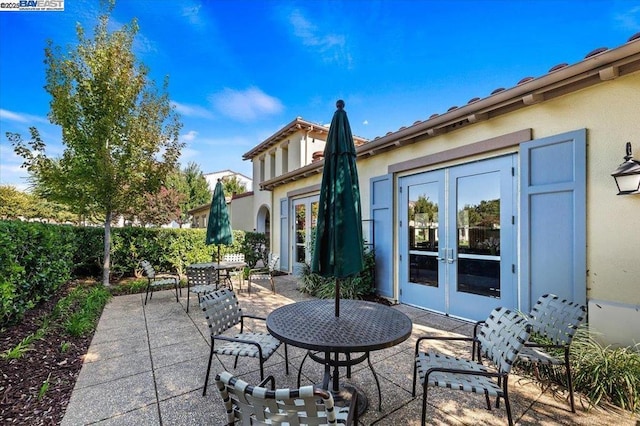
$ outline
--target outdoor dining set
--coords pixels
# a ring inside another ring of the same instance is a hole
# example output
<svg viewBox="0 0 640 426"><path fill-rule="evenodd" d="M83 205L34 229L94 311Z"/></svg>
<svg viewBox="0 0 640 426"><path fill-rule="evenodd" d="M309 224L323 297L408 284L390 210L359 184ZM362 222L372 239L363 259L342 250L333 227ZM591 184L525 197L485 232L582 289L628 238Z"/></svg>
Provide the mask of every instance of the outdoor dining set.
<svg viewBox="0 0 640 426"><path fill-rule="evenodd" d="M355 424L368 407L368 396L358 387L341 381L341 368L350 379L352 367L366 361L377 387L378 412L382 410L382 395L380 383L371 361L370 352L385 350L406 341L412 334L413 324L410 318L399 309L374 302L340 299L340 282L363 271L363 242L357 172L355 166L355 151L343 100L338 100L327 140L311 268L312 272L335 280L335 300L305 300L281 306L269 312L265 318L245 313L240 306L232 281L234 273L238 279L238 291L242 291L245 263L242 255L220 255L220 245L232 243L221 183L216 184L205 242L218 245L217 261L188 265L186 269L188 293L195 293L208 325L211 339L208 361L202 395L206 396L214 356L233 356L236 369L240 357L258 358L261 383L251 384L227 371L216 373L215 382L224 402L228 424L314 424ZM426 424L428 387L441 387L484 395L488 410L492 408L491 397L497 408L503 399L509 425L513 424L508 391L508 381L512 366L517 362L565 366L571 411L575 412L568 348L578 327L586 319L586 308L553 295L542 295L528 315L506 307L496 306L484 321L475 324L473 336L422 336L417 339L414 352L412 396L416 396L418 384L422 389L421 424ZM264 364L280 347L284 345L285 373L289 374L289 345L306 350L298 368L297 388L277 388L273 376L264 377ZM267 279L274 294L273 276L279 257L272 254L264 269L248 271L247 292L250 296L252 280ZM432 341L468 342L468 356L450 356L426 347ZM301 386L301 374L307 358L323 366L324 372L320 385ZM149 279L147 295L157 281L167 285L172 277L157 277L148 262L142 265ZM265 330L257 331L245 324L249 320L264 323ZM546 340L544 345L530 339L532 332ZM563 357L555 356L551 349L564 350ZM178 299L179 287L174 277L173 285Z"/></svg>
<svg viewBox="0 0 640 426"><path fill-rule="evenodd" d="M350 379L352 367L366 361L377 386L377 409L382 411L382 397L379 380L370 359L371 352L386 349L401 343L411 336L413 325L409 317L395 308L378 303L356 300L341 300L342 314L336 317L333 300L314 299L296 302L276 308L264 318L243 312L235 292L250 291L250 284L243 290L243 274L238 275L234 290L232 273L243 269L246 264L240 256L226 256L221 261L189 265L187 271L188 291L197 294L198 302L209 327L211 341L209 358L204 381L203 396L207 395L213 356L233 356L236 369L240 357L257 358L259 365L261 383L251 384L227 371L217 372L214 381L223 399L229 426L244 418L274 424L357 424L357 420L369 407L369 398L359 387L342 381L340 369ZM441 387L484 395L488 410L492 408L491 398L495 398L495 407L503 400L509 424L513 424L508 391L508 380L512 366L517 362L564 366L571 410L575 413L575 407L569 360L569 346L578 327L586 319L586 307L547 293L540 297L528 316L511 309L496 307L485 320L476 323L472 337L423 336L416 339L412 393L415 397L419 385L422 389L422 424L426 424L428 387ZM285 371L289 375L289 345L307 350L298 368L296 389L277 389L273 376L265 377L264 364L280 347L284 347ZM469 357L456 357L435 351L426 347L431 340L465 342L469 344ZM324 377L316 384L301 384L301 373L308 358L324 366ZM279 258L274 254L267 267L256 270L255 274L271 277ZM248 330L245 323L248 319L264 323L265 331ZM532 332L547 339L544 345L529 340ZM156 277L156 280L171 284L171 276ZM145 272L153 274L153 268L145 261ZM554 355L551 348L561 349L561 356ZM311 422L312 416L320 419L318 423Z"/></svg>

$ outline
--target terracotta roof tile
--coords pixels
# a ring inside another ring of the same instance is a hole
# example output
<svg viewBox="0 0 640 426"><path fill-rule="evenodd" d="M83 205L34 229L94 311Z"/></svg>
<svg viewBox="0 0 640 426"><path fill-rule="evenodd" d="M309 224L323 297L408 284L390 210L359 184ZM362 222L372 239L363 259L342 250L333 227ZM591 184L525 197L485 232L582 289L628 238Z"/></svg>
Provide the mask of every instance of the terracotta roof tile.
<svg viewBox="0 0 640 426"><path fill-rule="evenodd" d="M585 59L591 57L608 50L609 49L605 47L601 47L593 50L586 55L585 58Z"/></svg>
<svg viewBox="0 0 640 426"><path fill-rule="evenodd" d="M549 69L548 73L549 72L550 73L557 70L567 67L569 65L566 63L560 63L562 64L558 64Z"/></svg>

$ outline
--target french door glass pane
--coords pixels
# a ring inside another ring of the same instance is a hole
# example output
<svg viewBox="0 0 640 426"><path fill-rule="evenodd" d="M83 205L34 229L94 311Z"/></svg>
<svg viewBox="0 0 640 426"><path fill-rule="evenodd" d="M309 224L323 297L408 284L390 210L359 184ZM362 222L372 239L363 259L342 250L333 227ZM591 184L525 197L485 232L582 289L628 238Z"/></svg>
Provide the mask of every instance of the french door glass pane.
<svg viewBox="0 0 640 426"><path fill-rule="evenodd" d="M295 230L296 240L294 257L296 262L301 263L305 263L306 232L306 210L304 204L299 204L295 206Z"/></svg>
<svg viewBox="0 0 640 426"><path fill-rule="evenodd" d="M459 292L471 293L483 296L494 297L500 298L500 261L481 259L458 258L458 279L457 288Z"/></svg>
<svg viewBox="0 0 640 426"><path fill-rule="evenodd" d="M422 284L438 288L438 233L439 229L438 202L439 196L437 182L408 186L408 219L409 265L409 282Z"/></svg>
<svg viewBox="0 0 640 426"><path fill-rule="evenodd" d="M457 183L457 240L458 262L458 291L486 296L500 297L500 176L499 172L488 173L458 178Z"/></svg>

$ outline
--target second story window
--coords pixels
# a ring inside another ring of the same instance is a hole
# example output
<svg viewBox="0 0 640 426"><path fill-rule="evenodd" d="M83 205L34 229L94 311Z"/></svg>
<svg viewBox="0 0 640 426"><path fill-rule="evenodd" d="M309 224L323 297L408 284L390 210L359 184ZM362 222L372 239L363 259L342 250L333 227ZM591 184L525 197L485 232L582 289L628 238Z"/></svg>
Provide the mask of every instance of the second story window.
<svg viewBox="0 0 640 426"><path fill-rule="evenodd" d="M275 151L273 151L269 153L269 175L270 179L271 179L276 177L276 160Z"/></svg>
<svg viewBox="0 0 640 426"><path fill-rule="evenodd" d="M264 156L259 159L259 165L258 163L259 171L259 183L261 183L265 181L265 160Z"/></svg>

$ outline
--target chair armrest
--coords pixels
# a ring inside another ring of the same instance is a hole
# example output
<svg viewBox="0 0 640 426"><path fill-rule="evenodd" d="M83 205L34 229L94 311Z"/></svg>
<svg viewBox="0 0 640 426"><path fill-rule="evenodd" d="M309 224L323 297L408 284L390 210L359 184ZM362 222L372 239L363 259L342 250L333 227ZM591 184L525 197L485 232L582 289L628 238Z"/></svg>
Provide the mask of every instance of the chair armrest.
<svg viewBox="0 0 640 426"><path fill-rule="evenodd" d="M259 358L263 360L262 348L259 343L249 340L242 339L231 337L219 335L211 336L213 337L211 338L215 340L220 340L237 343L247 344L252 345L257 347L259 352Z"/></svg>
<svg viewBox="0 0 640 426"><path fill-rule="evenodd" d="M473 334L474 339L477 335L478 328L482 325L486 323L485 319L480 321L477 321L474 326L473 333Z"/></svg>
<svg viewBox="0 0 640 426"><path fill-rule="evenodd" d="M244 329L244 319L246 318L263 321L266 321L266 318L248 314L242 314L240 318L241 321L240 326L240 332L242 333Z"/></svg>
<svg viewBox="0 0 640 426"><path fill-rule="evenodd" d="M241 315L241 321L242 319L243 318L249 318L259 320L266 321L266 318L254 315L248 314L245 314Z"/></svg>
<svg viewBox="0 0 640 426"><path fill-rule="evenodd" d="M269 269L265 267L261 267L263 268L257 268L249 269L249 275L257 273L269 273Z"/></svg>
<svg viewBox="0 0 640 426"><path fill-rule="evenodd" d="M524 345L528 347L544 348L557 349L563 349L569 346L569 345L548 344L538 343L527 341Z"/></svg>
<svg viewBox="0 0 640 426"><path fill-rule="evenodd" d="M416 356L418 354L421 342L425 340L429 340L450 341L466 341L475 343L477 340L472 337L457 337L435 336L423 336L418 338L416 342L415 352Z"/></svg>
<svg viewBox="0 0 640 426"><path fill-rule="evenodd" d="M426 370L425 374L425 378L429 376L433 372L441 372L457 374L478 376L493 377L502 377L504 374L497 372L485 371L481 371L465 369L460 369L441 367L433 367ZM425 380L425 385L426 387L427 380Z"/></svg>

